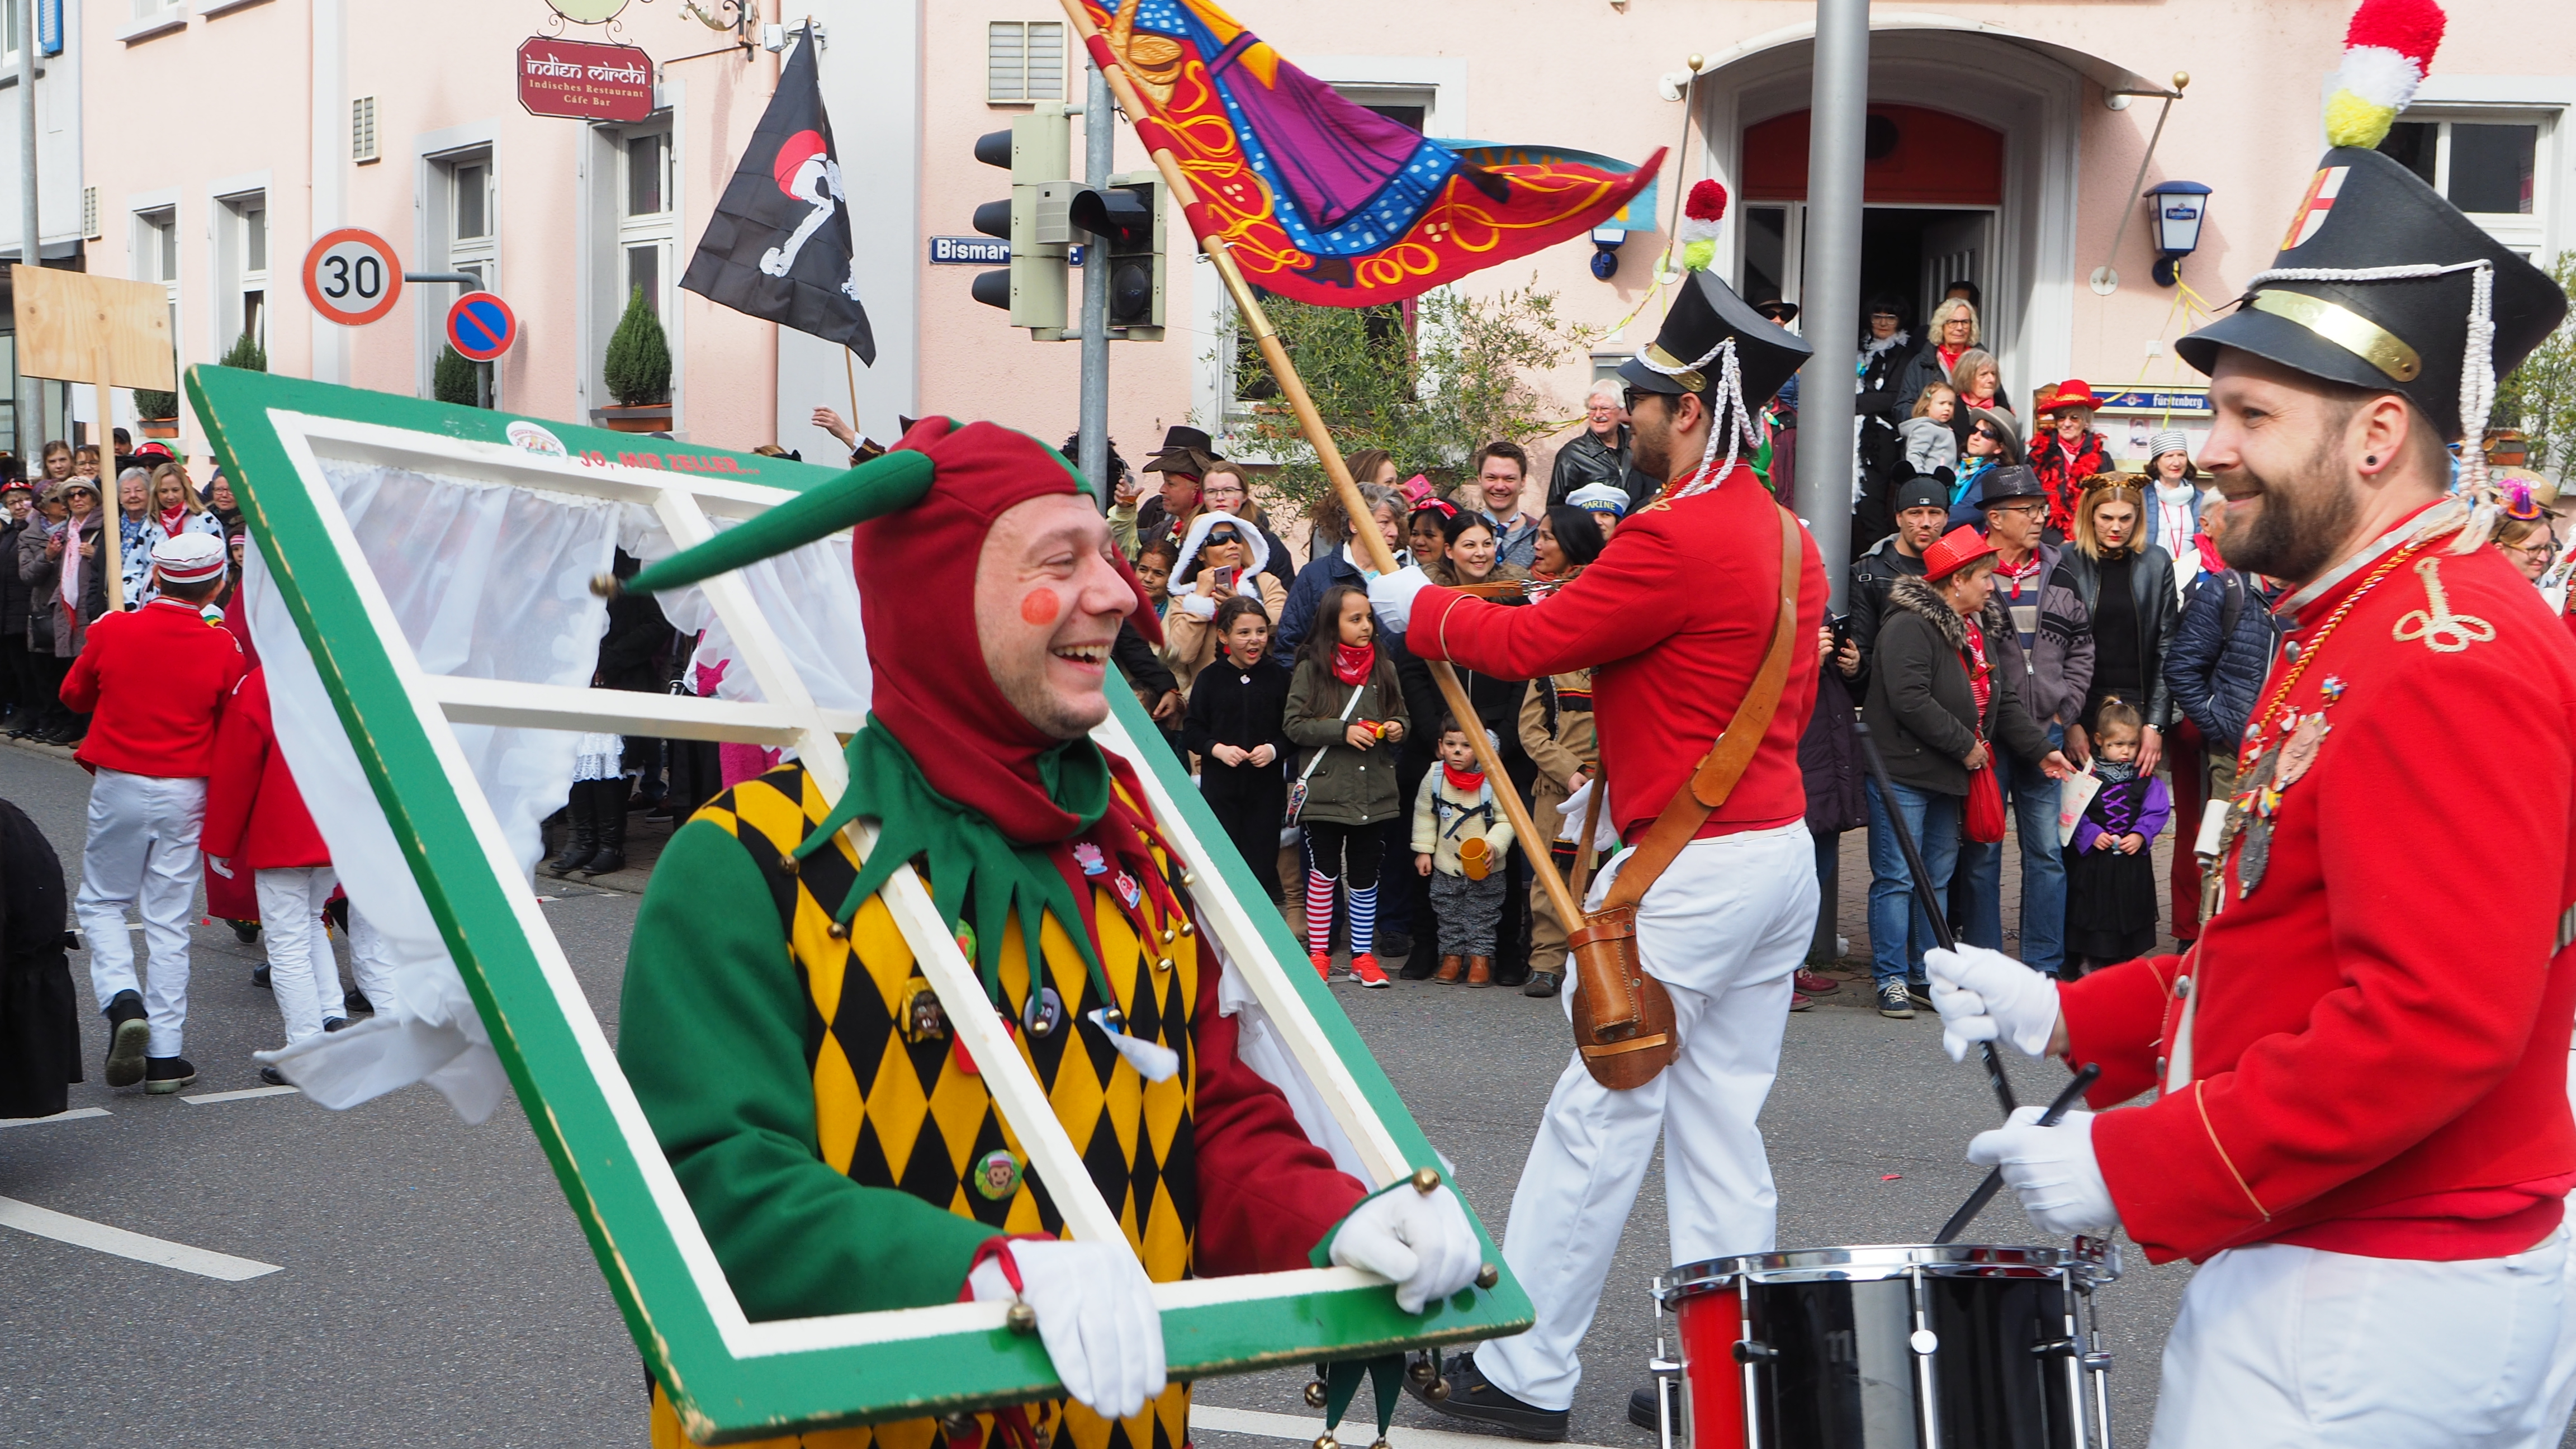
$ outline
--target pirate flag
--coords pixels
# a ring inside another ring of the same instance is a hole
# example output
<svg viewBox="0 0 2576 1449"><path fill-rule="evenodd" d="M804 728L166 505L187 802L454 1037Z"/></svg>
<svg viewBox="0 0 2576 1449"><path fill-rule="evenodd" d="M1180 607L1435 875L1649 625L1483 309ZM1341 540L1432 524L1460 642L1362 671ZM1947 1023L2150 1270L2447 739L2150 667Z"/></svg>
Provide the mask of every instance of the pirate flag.
<svg viewBox="0 0 2576 1449"><path fill-rule="evenodd" d="M822 99L810 23L803 31L740 164L720 199L680 285L727 307L847 346L871 366L875 356L873 334L858 295L846 196Z"/></svg>

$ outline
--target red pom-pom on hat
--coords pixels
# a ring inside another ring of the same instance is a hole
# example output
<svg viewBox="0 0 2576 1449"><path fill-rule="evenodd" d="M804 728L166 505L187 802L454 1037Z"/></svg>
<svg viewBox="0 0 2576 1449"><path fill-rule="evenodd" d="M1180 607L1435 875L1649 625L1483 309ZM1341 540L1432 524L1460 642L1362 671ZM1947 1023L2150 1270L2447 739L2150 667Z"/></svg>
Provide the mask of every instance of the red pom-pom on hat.
<svg viewBox="0 0 2576 1449"><path fill-rule="evenodd" d="M2434 0L2366 0L2352 17L2346 36L2346 47L2383 47L2413 58L2419 67L2426 69L2444 37L2447 15Z"/></svg>
<svg viewBox="0 0 2576 1449"><path fill-rule="evenodd" d="M1728 192L1715 178L1705 178L1694 184L1686 197L1685 213L1690 219L1705 222L1715 222L1723 219L1728 201Z"/></svg>

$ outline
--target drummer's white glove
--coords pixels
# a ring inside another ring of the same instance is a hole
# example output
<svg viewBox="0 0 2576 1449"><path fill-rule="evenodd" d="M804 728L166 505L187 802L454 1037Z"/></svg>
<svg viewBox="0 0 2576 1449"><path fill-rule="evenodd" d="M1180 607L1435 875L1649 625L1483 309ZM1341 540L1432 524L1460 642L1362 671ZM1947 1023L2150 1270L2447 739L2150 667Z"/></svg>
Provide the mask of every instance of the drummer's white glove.
<svg viewBox="0 0 2576 1449"><path fill-rule="evenodd" d="M1967 1161L1984 1167L1999 1167L2032 1223L2051 1237L2108 1236L2120 1221L2095 1155L2091 1135L2094 1113L2072 1110L2055 1126L2038 1125L2045 1109L2026 1105L2015 1110L2005 1127L1977 1134L1968 1148Z"/></svg>
<svg viewBox="0 0 2576 1449"><path fill-rule="evenodd" d="M1416 597L1422 590L1434 586L1419 566L1409 566L1391 573L1375 576L1368 581L1367 590L1371 606L1387 630L1397 635L1407 631L1410 612Z"/></svg>
<svg viewBox="0 0 2576 1449"><path fill-rule="evenodd" d="M1971 1044L2003 1039L2027 1056L2044 1056L2060 1018L2056 983L2052 979L1999 952L1970 944L1951 950L1934 948L1924 953L1932 998L1943 1024L1943 1044L1954 1061L1963 1060Z"/></svg>
<svg viewBox="0 0 2576 1449"><path fill-rule="evenodd" d="M1166 1361L1162 1327L1149 1282L1132 1249L1124 1243L1013 1240L971 1271L967 1283L976 1301L1021 1299L1035 1312L1038 1333L1069 1396L1108 1419L1131 1418L1167 1386ZM1013 1289L1003 1256L1016 1268L1021 1287Z"/></svg>
<svg viewBox="0 0 2576 1449"><path fill-rule="evenodd" d="M1328 1253L1333 1264L1376 1273L1395 1281L1397 1304L1407 1313L1417 1313L1471 1285L1482 1268L1482 1244L1454 1192L1443 1186L1425 1195L1408 1182L1364 1200L1338 1225Z"/></svg>

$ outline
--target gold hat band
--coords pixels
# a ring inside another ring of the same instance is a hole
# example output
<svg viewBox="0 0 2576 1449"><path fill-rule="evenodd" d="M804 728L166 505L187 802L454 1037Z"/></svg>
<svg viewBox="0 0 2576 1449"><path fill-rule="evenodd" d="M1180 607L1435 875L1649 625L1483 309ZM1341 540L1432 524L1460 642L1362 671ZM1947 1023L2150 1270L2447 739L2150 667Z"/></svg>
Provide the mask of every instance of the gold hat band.
<svg viewBox="0 0 2576 1449"><path fill-rule="evenodd" d="M2413 382L2422 373L2422 360L2415 349L2374 322L2334 302L2303 293L2267 289L2254 293L2252 307L2284 318L2357 355L2399 384Z"/></svg>
<svg viewBox="0 0 2576 1449"><path fill-rule="evenodd" d="M1669 377L1687 393L1703 393L1707 391L1708 383L1703 373L1696 369L1686 368L1682 362L1656 344L1650 343L1645 349L1645 355L1658 371Z"/></svg>

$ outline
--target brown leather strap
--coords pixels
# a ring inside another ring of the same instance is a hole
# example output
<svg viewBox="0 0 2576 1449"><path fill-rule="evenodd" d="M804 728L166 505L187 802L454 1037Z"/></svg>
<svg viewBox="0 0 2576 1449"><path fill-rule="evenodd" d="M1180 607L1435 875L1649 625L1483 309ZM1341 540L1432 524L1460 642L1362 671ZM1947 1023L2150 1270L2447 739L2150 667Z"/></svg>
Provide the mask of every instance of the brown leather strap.
<svg viewBox="0 0 2576 1449"><path fill-rule="evenodd" d="M1730 794L1755 756L1775 714L1796 652L1797 597L1801 576L1801 527L1793 514L1775 505L1781 525L1781 558L1776 619L1771 643L1748 694L1695 772L1671 798L1619 872L1604 901L1604 909L1635 905Z"/></svg>

